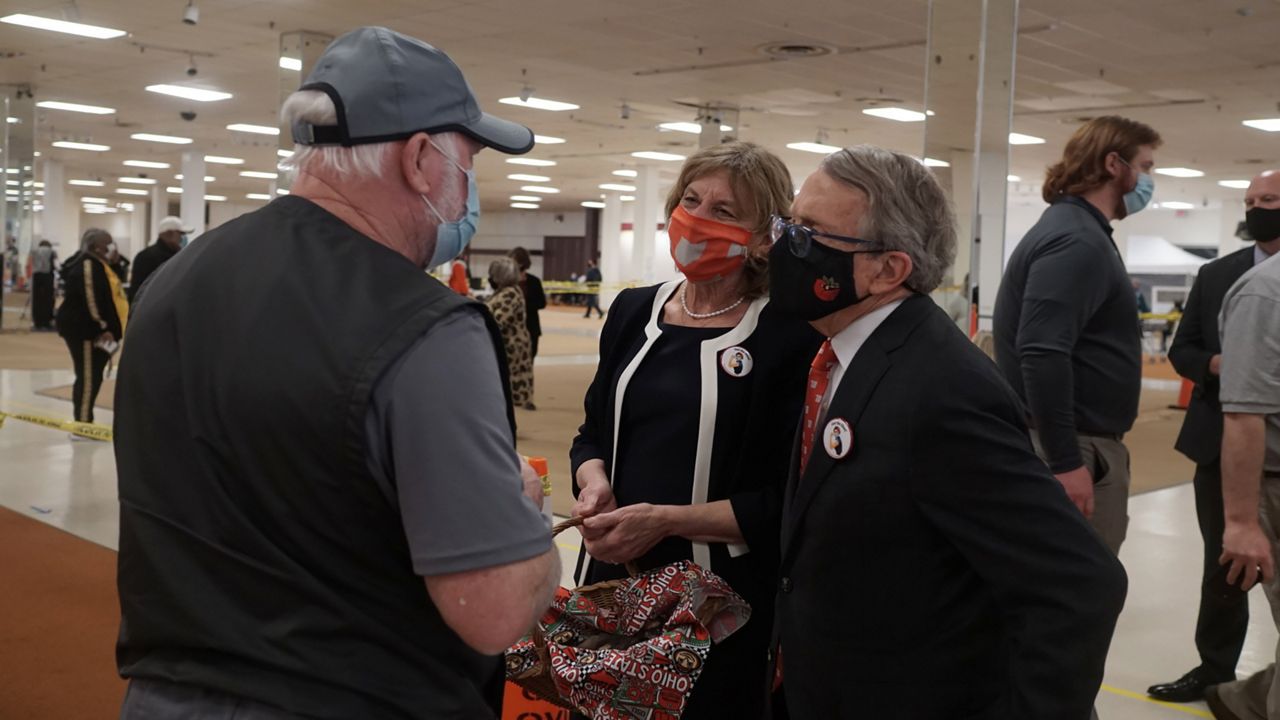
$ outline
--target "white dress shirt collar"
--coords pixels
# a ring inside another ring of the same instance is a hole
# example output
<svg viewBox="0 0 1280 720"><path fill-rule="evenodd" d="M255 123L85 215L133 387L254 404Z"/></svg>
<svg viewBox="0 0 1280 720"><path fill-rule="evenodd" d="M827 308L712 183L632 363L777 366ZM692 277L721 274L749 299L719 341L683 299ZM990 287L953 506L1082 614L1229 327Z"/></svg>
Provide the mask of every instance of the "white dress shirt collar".
<svg viewBox="0 0 1280 720"><path fill-rule="evenodd" d="M830 382L823 403L824 413L843 378L845 371L850 365L856 354L875 331L907 298L903 298L887 304L858 319L830 339L839 363L832 371Z"/></svg>
<svg viewBox="0 0 1280 720"><path fill-rule="evenodd" d="M1254 256L1254 266L1266 260L1272 256L1265 252L1260 245L1255 244L1253 258Z"/></svg>

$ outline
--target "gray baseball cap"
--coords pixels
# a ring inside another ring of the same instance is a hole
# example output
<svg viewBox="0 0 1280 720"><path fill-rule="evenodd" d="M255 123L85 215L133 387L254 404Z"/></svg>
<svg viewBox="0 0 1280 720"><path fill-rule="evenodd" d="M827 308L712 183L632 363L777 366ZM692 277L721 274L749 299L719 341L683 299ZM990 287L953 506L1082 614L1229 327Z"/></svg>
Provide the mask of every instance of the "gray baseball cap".
<svg viewBox="0 0 1280 720"><path fill-rule="evenodd" d="M457 65L443 52L426 43L382 27L363 27L339 37L326 49L300 89L326 92L336 106L338 125L318 126L299 121L291 127L295 144L351 146L404 139L418 133L460 132L487 146L508 154L524 154L534 147L533 133L527 127L483 113Z"/></svg>

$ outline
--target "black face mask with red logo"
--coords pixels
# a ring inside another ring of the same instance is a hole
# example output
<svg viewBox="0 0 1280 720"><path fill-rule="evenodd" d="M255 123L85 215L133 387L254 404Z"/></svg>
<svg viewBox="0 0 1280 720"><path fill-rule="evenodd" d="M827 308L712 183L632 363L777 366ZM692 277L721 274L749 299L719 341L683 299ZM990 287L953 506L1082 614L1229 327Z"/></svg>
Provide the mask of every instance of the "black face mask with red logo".
<svg viewBox="0 0 1280 720"><path fill-rule="evenodd" d="M816 242L810 242L805 257L796 257L789 243L784 239L774 243L770 253L770 301L784 311L808 321L817 320L861 302L871 295L858 296L855 287L853 269L857 253L842 252Z"/></svg>

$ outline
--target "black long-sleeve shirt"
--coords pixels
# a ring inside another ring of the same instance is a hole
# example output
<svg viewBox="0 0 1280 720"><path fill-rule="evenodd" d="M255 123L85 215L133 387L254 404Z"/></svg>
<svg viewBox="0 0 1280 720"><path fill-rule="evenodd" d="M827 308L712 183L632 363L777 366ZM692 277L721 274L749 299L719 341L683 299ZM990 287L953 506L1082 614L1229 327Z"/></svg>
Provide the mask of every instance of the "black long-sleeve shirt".
<svg viewBox="0 0 1280 720"><path fill-rule="evenodd" d="M1082 198L1070 196L1055 201L1018 245L1010 259L998 293L993 322L997 364L1027 406L1029 423L1038 430L1051 469L1058 474L1083 466L1076 434L1122 435L1130 430L1137 415L1141 381L1141 340L1135 295L1122 259L1112 239L1112 228L1102 213Z"/></svg>

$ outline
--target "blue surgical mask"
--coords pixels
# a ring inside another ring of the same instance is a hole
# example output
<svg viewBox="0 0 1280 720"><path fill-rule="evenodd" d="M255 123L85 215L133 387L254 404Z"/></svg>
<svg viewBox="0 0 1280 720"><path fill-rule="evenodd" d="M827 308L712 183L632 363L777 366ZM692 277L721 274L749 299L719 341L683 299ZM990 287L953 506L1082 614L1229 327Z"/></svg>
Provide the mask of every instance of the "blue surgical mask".
<svg viewBox="0 0 1280 720"><path fill-rule="evenodd" d="M435 249L427 267L436 267L452 260L460 255L473 238L477 230L480 212L479 198L474 171L465 169L455 160L442 150L432 140L431 144L467 177L467 188L466 211L462 218L454 221L446 221L427 197L422 195L423 200L439 222Z"/></svg>
<svg viewBox="0 0 1280 720"><path fill-rule="evenodd" d="M1152 199L1154 191L1154 181L1149 173L1139 173L1136 186L1133 190L1123 196L1127 215L1132 215L1147 207ZM1132 169L1132 166L1121 158L1121 162Z"/></svg>
<svg viewBox="0 0 1280 720"><path fill-rule="evenodd" d="M179 243L181 248L185 248L188 244L189 240L189 237L187 233L182 233L180 237Z"/></svg>

